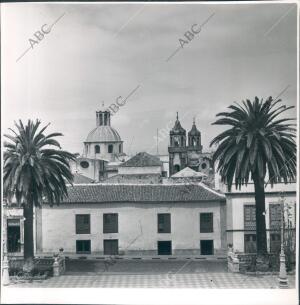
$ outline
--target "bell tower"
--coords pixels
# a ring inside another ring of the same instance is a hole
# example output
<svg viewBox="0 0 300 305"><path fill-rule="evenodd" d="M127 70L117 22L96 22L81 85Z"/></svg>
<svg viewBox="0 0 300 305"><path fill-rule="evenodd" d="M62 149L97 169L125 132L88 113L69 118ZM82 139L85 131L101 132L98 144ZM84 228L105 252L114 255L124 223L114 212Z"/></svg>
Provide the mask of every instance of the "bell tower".
<svg viewBox="0 0 300 305"><path fill-rule="evenodd" d="M169 156L169 175L171 176L177 172L181 170L187 166L187 158L186 135L186 131L181 125L178 116L178 111L177 114L176 119L174 127L170 130L170 144L168 148Z"/></svg>
<svg viewBox="0 0 300 305"><path fill-rule="evenodd" d="M197 128L195 122L195 117L193 120L193 124L191 129L188 133L188 150L191 151L191 150L196 151L200 153L202 153L201 137L201 133L200 132Z"/></svg>

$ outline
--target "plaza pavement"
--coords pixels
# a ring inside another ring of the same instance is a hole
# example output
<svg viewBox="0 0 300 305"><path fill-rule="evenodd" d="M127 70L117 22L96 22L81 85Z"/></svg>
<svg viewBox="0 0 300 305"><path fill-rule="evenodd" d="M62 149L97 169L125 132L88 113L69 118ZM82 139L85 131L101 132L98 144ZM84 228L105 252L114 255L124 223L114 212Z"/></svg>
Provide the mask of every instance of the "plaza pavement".
<svg viewBox="0 0 300 305"><path fill-rule="evenodd" d="M278 274L262 275L247 275L227 272L227 268L226 261L209 260L203 261L190 260L162 261L123 261L111 262L111 265L105 265L103 261L76 261L67 261L67 270L64 275L57 277L52 277L44 281L28 283L12 283L7 287L18 288L24 287L29 288L216 288L225 288L234 289L238 288L251 289L251 288L258 289L263 288L267 289L278 288ZM295 275L289 275L289 288L295 288Z"/></svg>

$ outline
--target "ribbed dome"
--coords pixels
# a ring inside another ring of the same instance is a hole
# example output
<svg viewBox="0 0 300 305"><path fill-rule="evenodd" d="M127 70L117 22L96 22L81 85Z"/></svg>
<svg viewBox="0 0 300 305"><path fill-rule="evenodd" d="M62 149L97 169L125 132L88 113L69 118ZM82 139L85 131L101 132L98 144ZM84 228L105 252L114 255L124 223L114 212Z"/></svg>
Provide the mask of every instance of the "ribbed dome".
<svg viewBox="0 0 300 305"><path fill-rule="evenodd" d="M121 142L121 138L117 131L113 128L110 126L98 126L89 133L85 142Z"/></svg>

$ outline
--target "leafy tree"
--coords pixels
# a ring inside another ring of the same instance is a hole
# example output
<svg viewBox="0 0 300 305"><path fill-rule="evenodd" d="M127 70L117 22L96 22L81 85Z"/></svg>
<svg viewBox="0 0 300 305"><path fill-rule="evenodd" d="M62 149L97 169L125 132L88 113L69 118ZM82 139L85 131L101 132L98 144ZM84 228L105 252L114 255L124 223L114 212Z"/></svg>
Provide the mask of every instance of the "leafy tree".
<svg viewBox="0 0 300 305"><path fill-rule="evenodd" d="M54 138L63 135L60 133L52 133L46 136L44 133L49 124L37 131L41 123L38 119L34 122L30 119L25 127L20 119L18 125L15 121L16 130L9 129L14 134L10 134L3 135L11 141L5 142L4 146L6 149L4 153L4 173L3 177L4 191L4 196L10 201L15 198L16 202L24 207L24 254L25 264L30 271L33 267L34 250L33 235L33 210L34 206L39 207L44 200L51 204L59 203L67 194L66 182L72 183L73 177L70 168L69 161L75 159L74 155L61 149L60 145ZM57 147L58 149L52 148L51 146Z"/></svg>
<svg viewBox="0 0 300 305"><path fill-rule="evenodd" d="M265 179L273 186L274 183L282 182L286 183L290 182L296 178L296 159L295 128L295 124L290 122L291 118L282 118L278 117L293 106L288 107L284 105L279 106L280 100L274 101L271 96L265 101L259 100L256 96L254 101L246 100L239 104L229 106L230 112L222 112L217 114L218 119L212 125L227 125L230 127L214 138L210 145L219 145L213 156L213 162L218 162L217 169L220 173L222 182L227 184L230 192L233 183L238 188L252 180L254 184L255 193L256 213L257 251L258 256L263 257L267 252L266 230L265 217Z"/></svg>

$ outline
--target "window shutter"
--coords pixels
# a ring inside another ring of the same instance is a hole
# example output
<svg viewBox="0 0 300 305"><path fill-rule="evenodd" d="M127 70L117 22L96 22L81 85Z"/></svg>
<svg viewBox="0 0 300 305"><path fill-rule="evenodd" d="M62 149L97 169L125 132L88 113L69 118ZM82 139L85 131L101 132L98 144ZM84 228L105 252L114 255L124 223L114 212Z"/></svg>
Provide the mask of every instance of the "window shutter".
<svg viewBox="0 0 300 305"><path fill-rule="evenodd" d="M200 213L200 233L212 233L213 231L213 213Z"/></svg>
<svg viewBox="0 0 300 305"><path fill-rule="evenodd" d="M80 215L76 215L76 234L90 234L90 215L88 214L78 214Z"/></svg>
<svg viewBox="0 0 300 305"><path fill-rule="evenodd" d="M108 214L103 214L103 233L118 233L118 214L116 213L112 213Z"/></svg>
<svg viewBox="0 0 300 305"><path fill-rule="evenodd" d="M162 214L158 214L158 233L171 233L171 215L168 213L164 213Z"/></svg>

